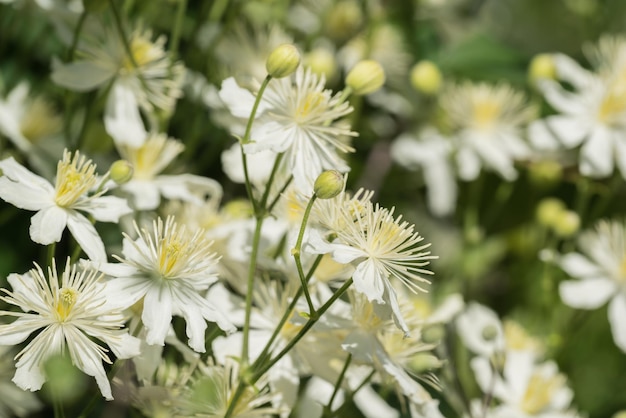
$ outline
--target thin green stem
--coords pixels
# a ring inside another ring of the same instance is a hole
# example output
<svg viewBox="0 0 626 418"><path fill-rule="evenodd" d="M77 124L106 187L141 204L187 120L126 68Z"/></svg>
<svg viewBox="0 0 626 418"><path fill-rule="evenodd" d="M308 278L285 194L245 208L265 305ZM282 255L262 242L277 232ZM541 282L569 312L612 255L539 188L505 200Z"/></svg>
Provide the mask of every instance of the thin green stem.
<svg viewBox="0 0 626 418"><path fill-rule="evenodd" d="M170 48L171 57L175 58L177 56L185 15L187 7L187 0L178 0L178 5L175 19L171 37Z"/></svg>
<svg viewBox="0 0 626 418"><path fill-rule="evenodd" d="M285 183L278 192L274 199L272 201L268 206L267 213L271 213L273 209L282 195L289 186L293 180L293 176L290 176Z"/></svg>
<svg viewBox="0 0 626 418"><path fill-rule="evenodd" d="M343 380L351 362L352 358L352 354L348 352L348 355L336 383L332 394L328 403L324 409L329 413L332 413L332 406L342 384Z"/></svg>
<svg viewBox="0 0 626 418"><path fill-rule="evenodd" d="M257 111L263 94L272 77L268 74L263 81L255 98L255 101L252 108L251 113L246 126L246 130L243 137L241 142L244 144L250 143L250 135L253 122L256 116Z"/></svg>
<svg viewBox="0 0 626 418"><path fill-rule="evenodd" d="M246 369L249 361L249 342L250 322L255 275L262 227L264 218L259 216L256 221L256 225L253 237L252 248L248 273L246 295L245 318L243 330L243 338L241 358L242 371Z"/></svg>
<svg viewBox="0 0 626 418"><path fill-rule="evenodd" d="M292 254L294 258L304 294L309 308L309 315L313 318L315 315L315 310L308 289L308 284L303 271L301 260L301 247L304 234L310 213L314 203L318 196L314 193L309 201L304 213L297 241L295 246L292 250Z"/></svg>
<svg viewBox="0 0 626 418"><path fill-rule="evenodd" d="M82 30L82 28L86 20L89 10L85 9L80 16L73 33L72 42L68 50L67 57L67 61L69 62L73 60L75 51L76 51L79 40L79 36Z"/></svg>
<svg viewBox="0 0 626 418"><path fill-rule="evenodd" d="M311 317L303 326L300 330L278 354L262 367L258 370L256 370L250 381L251 385L257 381L301 340L319 319L332 305L336 300L342 296L345 292L353 283L353 279L350 278L330 297L328 301L317 310L317 314L315 317Z"/></svg>
<svg viewBox="0 0 626 418"><path fill-rule="evenodd" d="M273 183L277 172L284 154L282 152L276 156L273 167L268 180L265 190L261 199L260 206L261 208L265 208L268 200L270 191L270 187Z"/></svg>
<svg viewBox="0 0 626 418"><path fill-rule="evenodd" d="M209 21L214 22L220 21L228 5L229 0L215 0L211 8L209 15Z"/></svg>
<svg viewBox="0 0 626 418"><path fill-rule="evenodd" d="M260 354L255 361L252 367L253 369L259 367L265 360L272 345L282 329L284 325L290 317L297 303L303 292L303 288L299 288L287 308L273 332L273 333ZM307 284L310 279L319 265L323 257L321 254L317 256L309 270L305 279L306 279Z"/></svg>
<svg viewBox="0 0 626 418"><path fill-rule="evenodd" d="M46 259L48 267L49 266L51 266L54 261L55 257L56 247L57 242L53 242L47 246L47 254Z"/></svg>

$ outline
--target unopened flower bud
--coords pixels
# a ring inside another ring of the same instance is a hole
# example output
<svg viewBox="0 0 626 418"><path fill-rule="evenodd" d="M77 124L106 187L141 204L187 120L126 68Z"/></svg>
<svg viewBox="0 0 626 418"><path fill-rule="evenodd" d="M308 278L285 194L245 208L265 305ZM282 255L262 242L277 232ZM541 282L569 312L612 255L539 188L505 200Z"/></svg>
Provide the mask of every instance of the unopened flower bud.
<svg viewBox="0 0 626 418"><path fill-rule="evenodd" d="M282 78L294 73L300 63L300 53L294 45L290 44L282 44L273 50L266 61L266 69L269 75L275 78Z"/></svg>
<svg viewBox="0 0 626 418"><path fill-rule="evenodd" d="M484 340L489 341L493 341L498 335L498 329L493 325L489 325L485 327L484 327L481 334Z"/></svg>
<svg viewBox="0 0 626 418"><path fill-rule="evenodd" d="M442 366L442 361L435 356L431 354L423 353L419 353L414 356L411 360L410 364L413 370L418 373L430 371L438 368Z"/></svg>
<svg viewBox="0 0 626 418"><path fill-rule="evenodd" d="M533 163L529 166L529 177L535 186L542 188L546 188L557 184L563 178L563 167L559 162L551 160L544 160Z"/></svg>
<svg viewBox="0 0 626 418"><path fill-rule="evenodd" d="M575 234L580 229L580 225L581 221L579 216L576 212L565 210L561 215L553 226L555 233L559 236L563 238L569 237Z"/></svg>
<svg viewBox="0 0 626 418"><path fill-rule="evenodd" d="M134 172L133 166L129 162L125 160L117 160L111 165L110 172L110 177L113 181L119 185L125 184L132 179Z"/></svg>
<svg viewBox="0 0 626 418"><path fill-rule="evenodd" d="M532 60L529 66L528 75L531 84L535 85L538 80L545 79L554 79L556 76L556 68L553 57L549 54L537 54Z"/></svg>
<svg viewBox="0 0 626 418"><path fill-rule="evenodd" d="M426 60L422 60L413 66L410 75L411 84L417 91L426 95L432 95L436 93L440 90L442 83L442 76L439 69L433 62Z"/></svg>
<svg viewBox="0 0 626 418"><path fill-rule="evenodd" d="M566 207L562 201L556 198L543 198L539 203L536 210L536 218L539 224L545 227L552 228L565 211Z"/></svg>
<svg viewBox="0 0 626 418"><path fill-rule="evenodd" d="M343 189L344 181L342 173L336 170L327 170L319 175L314 184L314 192L317 197L321 199L330 199L340 194Z"/></svg>
<svg viewBox="0 0 626 418"><path fill-rule="evenodd" d="M428 327L423 330L421 338L424 343L429 344L437 344L442 340L445 335L445 331L443 326L439 325L434 325Z"/></svg>
<svg viewBox="0 0 626 418"><path fill-rule="evenodd" d="M357 63L348 74L345 81L346 85L351 89L353 94L358 95L365 95L373 92L379 89L385 82L385 74L381 65L377 62L373 60L364 60Z"/></svg>
<svg viewBox="0 0 626 418"><path fill-rule="evenodd" d="M318 47L309 52L305 57L304 60L305 65L310 68L313 73L325 76L327 80L332 78L336 75L337 69L336 61L333 53L326 48Z"/></svg>

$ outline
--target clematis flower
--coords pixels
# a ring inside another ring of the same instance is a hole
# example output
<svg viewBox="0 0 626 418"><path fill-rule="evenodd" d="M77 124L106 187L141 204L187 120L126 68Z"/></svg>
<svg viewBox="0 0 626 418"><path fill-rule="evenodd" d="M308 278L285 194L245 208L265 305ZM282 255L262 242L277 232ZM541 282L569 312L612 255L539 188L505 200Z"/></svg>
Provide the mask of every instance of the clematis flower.
<svg viewBox="0 0 626 418"><path fill-rule="evenodd" d="M87 194L98 182L95 172L96 166L77 151L73 156L66 149L62 160L58 162L56 181L54 186L45 179L33 173L18 163L11 157L0 162L3 175L0 179L0 198L19 208L38 212L31 218L30 237L34 242L45 245L60 241L66 226L89 258L95 261L106 261L106 253L104 245L94 226L81 212L88 212L96 221L118 222L121 216L132 212L124 199L111 196L102 196L107 190L100 191L92 195Z"/></svg>
<svg viewBox="0 0 626 418"><path fill-rule="evenodd" d="M560 283L559 291L561 298L565 304L578 309L595 309L608 302L608 315L614 341L621 350L626 352L626 288L624 284L626 280L626 227L623 222L613 221L600 221L594 229L581 234L578 243L581 252L573 252L562 256L559 263L562 269L575 279Z"/></svg>
<svg viewBox="0 0 626 418"><path fill-rule="evenodd" d="M261 100L251 134L251 142L244 145L244 151L251 154L267 150L285 154L283 161L284 170L293 174L295 184L300 191L309 193L316 178L323 170L334 169L345 173L350 169L338 152L355 152L341 137L349 137L358 135L338 120L352 112L350 105L338 94L333 95L331 91L325 88L325 81L323 77L319 78L308 69L299 68L293 76L272 80L269 84ZM255 99L251 92L238 86L234 78L227 78L223 83L219 95L235 117L249 118Z"/></svg>
<svg viewBox="0 0 626 418"><path fill-rule="evenodd" d="M79 270L76 265L71 266L69 257L60 279L55 264L48 268L47 278L39 265L26 274L10 274L8 279L13 291L3 289L7 296L0 297L6 303L19 307L23 312L0 311L1 316L18 317L15 321L9 324L0 325L0 345L14 345L23 342L34 332L38 333L17 356L16 371L13 381L23 390L38 391L46 380L43 367L47 359L54 355L68 353L74 365L88 375L94 376L103 396L108 400L112 400L111 387L101 361L112 363L100 341L108 345L118 358L129 358L139 354L139 340L123 329L125 318L111 303L110 294L107 287L96 270L91 269Z"/></svg>
<svg viewBox="0 0 626 418"><path fill-rule="evenodd" d="M151 230L141 229L135 224L138 239L133 239L124 233L123 248L124 257L114 256L121 263L103 263L98 268L103 272L113 277L109 283L120 307L129 307L141 300L143 301L142 322L147 329L146 342L150 345L164 345L173 315L183 316L186 321L190 347L199 352L205 352L205 338L204 333L207 327L206 320L213 321L224 331L235 331L234 327L229 320L210 303L201 293L217 280L215 272L218 256L210 250L212 243L205 238L202 229L192 233L186 228L178 226L173 217L168 217L165 223L160 217L155 221Z"/></svg>
<svg viewBox="0 0 626 418"><path fill-rule="evenodd" d="M334 211L327 212L336 214L337 218L333 222L336 239L330 243L317 228L310 230L307 250L320 254L330 253L335 261L344 264L352 263L355 267L353 277L355 289L366 296L368 300L384 306L398 325L407 335L409 331L401 313L396 294L391 282L392 278L401 283L414 292L425 291L418 283L430 283L420 275L429 275L433 273L424 268L434 256L427 249L431 244L421 244L424 238L414 231L414 226L393 215L394 209L389 210L373 204L368 198L372 194L358 193L353 199L346 199L344 192L332 200L336 206Z"/></svg>
<svg viewBox="0 0 626 418"><path fill-rule="evenodd" d="M146 129L141 117L141 110L154 119L154 110L168 112L172 111L178 98L182 95L181 88L185 69L181 63L174 63L164 50L165 36L160 36L153 43L151 31L137 29L129 34L129 44L133 57L129 56L119 34L108 28L98 26L95 21L85 26L93 30L90 36L81 37L84 41L79 44L76 53L78 59L67 64L57 65L52 74L52 81L71 90L82 92L110 86L105 108L104 123L107 133L119 144L125 144L137 147L144 142L150 129Z"/></svg>

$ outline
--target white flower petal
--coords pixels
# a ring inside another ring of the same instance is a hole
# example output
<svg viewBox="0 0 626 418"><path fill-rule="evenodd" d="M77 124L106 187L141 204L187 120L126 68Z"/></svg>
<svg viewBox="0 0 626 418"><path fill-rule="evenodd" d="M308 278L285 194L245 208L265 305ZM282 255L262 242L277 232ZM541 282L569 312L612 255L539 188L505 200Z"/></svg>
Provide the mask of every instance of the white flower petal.
<svg viewBox="0 0 626 418"><path fill-rule="evenodd" d="M122 216L132 213L133 211L128 205L126 199L113 196L101 196L89 200L86 204L74 207L77 209L83 210L93 216L97 221L106 222L112 222L117 223Z"/></svg>
<svg viewBox="0 0 626 418"><path fill-rule="evenodd" d="M362 262L357 266L353 275L353 280L355 289L366 296L370 302L375 301L379 303L384 303L383 296L385 289L384 284L385 278L381 277L381 273L377 267L375 260L368 258Z"/></svg>
<svg viewBox="0 0 626 418"><path fill-rule="evenodd" d="M161 286L154 286L149 289L144 298L144 308L142 314L142 320L147 329L146 342L151 345L159 345L163 346L172 318L172 296L166 285Z"/></svg>
<svg viewBox="0 0 626 418"><path fill-rule="evenodd" d="M427 186L428 206L432 213L437 216L444 216L451 215L454 211L456 207L457 189L457 185L453 170L450 164L447 160L440 160L425 164L424 170L424 179Z"/></svg>
<svg viewBox="0 0 626 418"><path fill-rule="evenodd" d="M615 343L622 351L626 353L626 295L622 292L614 297L610 303L608 309L608 315L612 333Z"/></svg>
<svg viewBox="0 0 626 418"><path fill-rule="evenodd" d="M595 177L607 177L614 171L613 146L613 137L614 133L608 128L603 126L597 126L591 134L590 138L585 142L580 151L580 170L583 175Z"/></svg>
<svg viewBox="0 0 626 418"><path fill-rule="evenodd" d="M48 245L61 240L62 234L69 221L69 215L68 211L57 206L49 206L36 213L31 219L31 223L29 231L31 239L35 242L44 245Z"/></svg>
<svg viewBox="0 0 626 418"><path fill-rule="evenodd" d="M97 262L106 262L107 260L106 251L103 242L94 226L86 217L76 211L69 213L67 220L67 225L74 238L90 259Z"/></svg>
<svg viewBox="0 0 626 418"><path fill-rule="evenodd" d="M568 148L574 148L581 144L585 138L590 134L590 127L584 118L582 118L577 115L554 115L547 117L544 121L547 126L556 136L563 145Z"/></svg>
<svg viewBox="0 0 626 418"><path fill-rule="evenodd" d="M82 92L91 90L101 85L115 75L115 68L96 65L89 61L75 61L55 68L51 76L52 80L56 83L71 90Z"/></svg>
<svg viewBox="0 0 626 418"><path fill-rule="evenodd" d="M240 87L239 86L233 76L223 80L219 95L220 98L234 116L247 119L250 115L255 101L255 96L249 91ZM263 113L267 106L263 101L260 102L256 115L258 116Z"/></svg>
<svg viewBox="0 0 626 418"><path fill-rule="evenodd" d="M475 152L466 147L464 147L459 149L456 155L456 160L458 168L460 178L465 181L471 181L476 179L480 173L481 165L479 157L477 156Z"/></svg>
<svg viewBox="0 0 626 418"><path fill-rule="evenodd" d="M600 278L605 274L600 267L590 261L584 256L578 253L569 253L561 257L559 264L562 269L572 277L581 278Z"/></svg>
<svg viewBox="0 0 626 418"><path fill-rule="evenodd" d="M123 81L118 80L112 87L107 100L104 118L104 122L107 133L113 138L117 145L125 145L133 147L139 147L145 142L147 135L139 110L137 100L131 88L125 85Z"/></svg>
<svg viewBox="0 0 626 418"><path fill-rule="evenodd" d="M608 301L608 299L616 292L616 284L610 279L600 278L596 279L572 280L561 282L559 286L559 291L561 298L565 304L572 307L582 309L594 309L599 307Z"/></svg>

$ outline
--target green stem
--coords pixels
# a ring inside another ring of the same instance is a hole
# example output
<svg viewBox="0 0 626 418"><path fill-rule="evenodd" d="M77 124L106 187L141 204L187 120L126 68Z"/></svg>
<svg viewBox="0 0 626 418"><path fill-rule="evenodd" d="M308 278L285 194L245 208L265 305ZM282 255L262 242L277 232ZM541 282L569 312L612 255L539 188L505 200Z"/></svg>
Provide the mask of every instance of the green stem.
<svg viewBox="0 0 626 418"><path fill-rule="evenodd" d="M294 258L304 294L309 308L309 313L310 317L315 317L315 310L308 289L308 285L303 270L301 260L301 247L304 234L310 213L314 203L317 198L315 192L309 201L304 213L296 244L292 250L292 254Z"/></svg>
<svg viewBox="0 0 626 418"><path fill-rule="evenodd" d="M220 21L228 5L229 0L215 0L211 8L209 15L209 22L215 22Z"/></svg>
<svg viewBox="0 0 626 418"><path fill-rule="evenodd" d="M85 22L88 12L86 8L80 16L73 33L72 42L68 51L67 56L67 62L73 61L75 51L76 51L79 40L79 35Z"/></svg>
<svg viewBox="0 0 626 418"><path fill-rule="evenodd" d="M284 154L281 153L276 156L267 184L267 186L261 199L260 206L261 208L265 208L268 200L270 191L270 187L273 183L277 172Z"/></svg>
<svg viewBox="0 0 626 418"><path fill-rule="evenodd" d="M339 376L336 383L332 394L328 403L324 409L328 414L332 413L332 406L342 384L343 380L351 362L352 358L352 354L348 353L346 360Z"/></svg>
<svg viewBox="0 0 626 418"><path fill-rule="evenodd" d="M267 213L271 213L273 209L282 195L291 183L293 180L293 176L290 176L285 183L278 192L274 199L272 201L268 206Z"/></svg>
<svg viewBox="0 0 626 418"><path fill-rule="evenodd" d="M257 381L301 340L319 319L330 307L336 300L342 296L345 292L353 283L353 279L351 278L343 284L329 299L325 304L320 307L315 316L310 318L300 330L278 354L262 367L256 371L250 380L250 383L253 384Z"/></svg>
<svg viewBox="0 0 626 418"><path fill-rule="evenodd" d="M245 317L243 331L243 338L241 358L241 370L243 371L247 368L249 352L249 343L250 321L252 305L252 301L254 288L254 280L255 276L262 226L264 218L259 216L256 221L256 225L253 237L252 248L248 273L246 294Z"/></svg>
<svg viewBox="0 0 626 418"><path fill-rule="evenodd" d="M53 242L47 246L47 257L46 255L47 266L51 266L55 258L56 246L57 242Z"/></svg>
<svg viewBox="0 0 626 418"><path fill-rule="evenodd" d="M187 7L187 0L178 0L178 6L170 43L170 52L172 57L175 58L178 53L178 49L180 41L183 24Z"/></svg>
<svg viewBox="0 0 626 418"><path fill-rule="evenodd" d="M280 333L284 325L290 317L299 299L303 292L303 288L299 288L293 298L276 327L273 333L260 354L255 361L252 367L254 369L260 366L265 360L272 345ZM323 256L321 254L317 256L306 277L306 282L308 282L321 262Z"/></svg>

